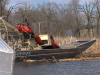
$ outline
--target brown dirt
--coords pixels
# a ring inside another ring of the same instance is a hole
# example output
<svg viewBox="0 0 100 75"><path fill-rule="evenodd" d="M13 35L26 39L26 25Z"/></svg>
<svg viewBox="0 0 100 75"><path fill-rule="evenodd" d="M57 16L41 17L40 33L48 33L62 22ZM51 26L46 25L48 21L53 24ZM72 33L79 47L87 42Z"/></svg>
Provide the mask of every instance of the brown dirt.
<svg viewBox="0 0 100 75"><path fill-rule="evenodd" d="M82 61L95 60L100 60L100 57L77 57L73 58L61 59L58 60L58 59L55 61L61 62L66 61ZM51 59L46 60L48 59L42 59L44 60L24 60L24 62L56 62L54 61L56 60Z"/></svg>

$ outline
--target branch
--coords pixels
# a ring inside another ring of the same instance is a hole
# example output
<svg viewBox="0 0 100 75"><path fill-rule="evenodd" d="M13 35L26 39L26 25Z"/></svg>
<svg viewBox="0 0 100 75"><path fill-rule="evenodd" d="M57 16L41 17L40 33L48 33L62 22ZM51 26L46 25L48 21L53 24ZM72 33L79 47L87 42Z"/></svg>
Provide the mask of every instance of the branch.
<svg viewBox="0 0 100 75"><path fill-rule="evenodd" d="M10 7L8 11L7 18L11 13L11 12L14 8L15 7L19 4L24 4L22 3L18 3L15 5Z"/></svg>

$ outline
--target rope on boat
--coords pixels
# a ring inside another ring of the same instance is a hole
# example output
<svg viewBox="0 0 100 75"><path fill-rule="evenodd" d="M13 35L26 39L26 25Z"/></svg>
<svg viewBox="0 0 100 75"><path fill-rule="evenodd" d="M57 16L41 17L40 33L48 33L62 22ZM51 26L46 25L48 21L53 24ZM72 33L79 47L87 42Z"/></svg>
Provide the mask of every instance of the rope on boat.
<svg viewBox="0 0 100 75"><path fill-rule="evenodd" d="M66 71L63 69L62 68L57 61L54 56L52 56L55 61L64 74L67 75Z"/></svg>

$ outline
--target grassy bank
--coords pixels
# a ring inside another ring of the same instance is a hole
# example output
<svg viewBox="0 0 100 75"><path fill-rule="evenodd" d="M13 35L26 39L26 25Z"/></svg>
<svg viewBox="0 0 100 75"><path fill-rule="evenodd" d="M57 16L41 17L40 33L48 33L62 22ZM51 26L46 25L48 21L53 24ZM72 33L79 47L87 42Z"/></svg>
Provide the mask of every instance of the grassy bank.
<svg viewBox="0 0 100 75"><path fill-rule="evenodd" d="M54 62L58 61L58 62L71 61L82 61L95 60L100 60L100 57L81 57L77 58L72 58L62 59L56 60L56 61L52 59L48 59L47 61L47 59L39 60L24 60L24 62Z"/></svg>
<svg viewBox="0 0 100 75"><path fill-rule="evenodd" d="M100 57L100 39L98 38L92 38L88 37L86 38L82 38L68 37L55 37L54 39L56 43L60 46L64 44L67 44L77 40L91 40L96 39L96 42L91 46L89 47L91 48L89 48L85 51L76 57L80 58L83 57L81 58L94 57Z"/></svg>

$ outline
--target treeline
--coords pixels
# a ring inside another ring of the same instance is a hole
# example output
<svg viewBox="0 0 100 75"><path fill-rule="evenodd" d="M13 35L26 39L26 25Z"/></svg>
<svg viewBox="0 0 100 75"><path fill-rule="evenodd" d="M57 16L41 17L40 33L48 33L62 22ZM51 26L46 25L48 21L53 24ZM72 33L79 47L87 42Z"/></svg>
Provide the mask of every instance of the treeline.
<svg viewBox="0 0 100 75"><path fill-rule="evenodd" d="M87 3L84 3L84 5L80 5L79 2L79 0L71 0L70 2L62 4L59 4L52 2L45 3L45 1L43 4L39 4L35 5L30 3L19 4L21 3L14 5L16 6L12 6L9 8L7 8L7 4L9 3L9 0L0 0L0 16L7 16L9 18L9 22L13 25L15 26L16 23L24 23L26 17L29 22L31 27L36 34L39 34L39 23L41 26L41 33L45 34L47 33L52 34L56 36L66 36L83 37L91 37L92 34L92 37L98 37L100 36L99 32L100 32L100 0L95 0L91 2Z"/></svg>

